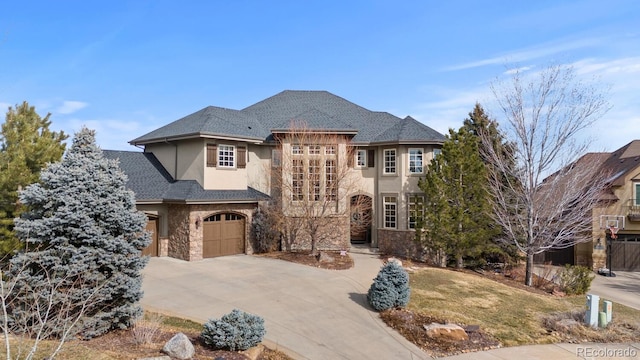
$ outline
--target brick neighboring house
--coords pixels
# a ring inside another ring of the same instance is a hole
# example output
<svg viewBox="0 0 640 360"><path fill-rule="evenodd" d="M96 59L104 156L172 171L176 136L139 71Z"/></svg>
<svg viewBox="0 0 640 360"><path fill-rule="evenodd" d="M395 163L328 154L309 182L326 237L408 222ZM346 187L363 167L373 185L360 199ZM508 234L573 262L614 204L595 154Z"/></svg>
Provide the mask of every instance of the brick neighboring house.
<svg viewBox="0 0 640 360"><path fill-rule="evenodd" d="M612 175L607 181L607 186L601 197L600 205L593 210L592 220L592 241L578 244L567 249L546 252L537 257L538 262L551 262L558 265L569 264L589 266L596 270L607 267L607 257L608 245L611 245L611 269L615 271L640 271L640 140L635 140L610 153L590 153L585 155L583 159L587 158L591 162L601 163L600 172ZM610 225L618 228L616 238L611 239Z"/></svg>
<svg viewBox="0 0 640 360"><path fill-rule="evenodd" d="M145 148L143 152L104 150L105 157L119 159L121 168L129 176L128 185L136 194L137 208L149 215L148 229L154 231L154 241L145 253L155 256L168 256L186 260L198 260L210 257L253 252L250 231L252 215L260 202L269 200L272 193L268 170L278 161L285 161L278 154L277 145L283 151L316 151L325 145L287 143L289 138L280 134L290 131L292 122L303 122L311 131L333 134L343 139L331 153L338 163L345 161L353 166L350 170L360 181L361 187L345 197L345 207L353 197L365 197L371 204L372 223L368 231L355 234L340 226L336 227L340 235L337 241L320 243L319 247L325 249L343 249L350 246L350 241L363 241L386 252L401 254L406 251L413 251L414 224L409 209L420 211L423 199L417 184L428 163L439 150L445 139L443 135L408 116L403 119L385 112L371 111L325 91L284 91L239 111L209 106L130 141L132 145ZM345 159L347 153L354 158Z"/></svg>

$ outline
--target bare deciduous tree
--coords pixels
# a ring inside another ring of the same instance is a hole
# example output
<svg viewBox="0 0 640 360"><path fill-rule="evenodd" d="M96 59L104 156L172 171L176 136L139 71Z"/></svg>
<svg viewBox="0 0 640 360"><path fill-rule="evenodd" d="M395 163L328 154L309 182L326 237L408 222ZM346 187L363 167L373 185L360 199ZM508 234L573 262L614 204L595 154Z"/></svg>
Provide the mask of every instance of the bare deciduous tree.
<svg viewBox="0 0 640 360"><path fill-rule="evenodd" d="M513 244L526 255L526 285L532 286L533 255L552 249L560 249L591 240L592 210L600 195L607 176L600 170L601 162L594 161L594 155L577 158L586 152L588 142L579 140L580 131L590 126L609 109L606 93L594 83L583 83L576 78L575 70L568 66L553 64L534 76L528 77L515 69L510 80L493 82L492 90L502 113L501 131L511 147L509 152L497 146L487 133L483 138L485 155L491 164L489 168L490 190L493 200L493 218L504 230L504 240Z"/></svg>
<svg viewBox="0 0 640 360"><path fill-rule="evenodd" d="M33 359L42 341L55 339L56 343L47 358L54 359L58 354L67 340L77 335L83 328L82 324L87 318L87 314L101 307L98 295L104 284L95 282L89 283L83 281L82 270L78 271L73 278L60 278L60 274L51 271L38 262L39 258L33 257L28 269L25 265L8 264L7 267L23 266L18 269L12 269L6 268L0 271L0 329L4 338L5 355L7 359ZM31 272L37 269L39 282L26 282L23 275L27 272ZM82 296L78 297L79 292Z"/></svg>
<svg viewBox="0 0 640 360"><path fill-rule="evenodd" d="M353 149L347 136L309 128L304 124L292 124L289 129L277 135L279 159L275 160L278 164L272 167L271 185L273 202L268 210L272 216L276 216L279 229L282 235L285 249L290 251L295 242L306 236L310 242L311 255L317 255L320 241L348 242L349 223L353 213L361 217L351 223L351 228L360 226L366 228L370 223L370 218L365 208L372 205L363 197L350 198L361 189L360 180L351 168L349 159L353 158Z"/></svg>

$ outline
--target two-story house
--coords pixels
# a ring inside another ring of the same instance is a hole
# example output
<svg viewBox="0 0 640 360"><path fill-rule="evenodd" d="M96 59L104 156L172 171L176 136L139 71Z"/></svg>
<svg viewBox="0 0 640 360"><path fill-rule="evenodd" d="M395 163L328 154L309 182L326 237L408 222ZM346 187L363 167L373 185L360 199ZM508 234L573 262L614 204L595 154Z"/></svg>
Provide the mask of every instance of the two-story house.
<svg viewBox="0 0 640 360"><path fill-rule="evenodd" d="M635 140L610 153L593 153L587 154L582 158L592 162L602 163L598 171L610 176L607 180L607 184L601 195L599 205L592 211L592 242L582 243L566 249L546 252L537 258L541 261L547 261L557 264L572 264L588 266L596 270L609 267L613 270L620 271L640 271L640 140Z"/></svg>
<svg viewBox="0 0 640 360"><path fill-rule="evenodd" d="M143 152L123 151L104 151L106 157L119 159L121 168L129 176L128 185L136 194L137 208L149 215L149 229L154 232L154 241L146 252L153 256L169 256L186 260L193 260L224 255L253 252L250 226L253 213L261 202L269 201L273 195L273 170L279 168L277 175L287 179L294 189L285 194L278 194L284 203L298 200L317 187L316 197L334 195L327 189L337 166L348 163L351 176L357 180L358 188L350 188L336 208L348 206L356 199L366 199L370 207L371 223L366 230L350 231L344 227L336 227L337 240L318 244L323 249L346 249L352 241L360 241L389 250L410 246L414 237L415 217L410 215L419 213L424 200L417 185L428 163L439 150L445 139L443 135L410 117L400 118L385 112L371 111L325 91L284 91L241 110L209 106L130 141L132 145L143 148ZM312 143L296 141L300 124L304 124L305 131L329 135L337 140L330 143ZM318 185L301 183L296 189L297 170L311 172L318 167ZM282 161L293 162L291 167L283 166Z"/></svg>

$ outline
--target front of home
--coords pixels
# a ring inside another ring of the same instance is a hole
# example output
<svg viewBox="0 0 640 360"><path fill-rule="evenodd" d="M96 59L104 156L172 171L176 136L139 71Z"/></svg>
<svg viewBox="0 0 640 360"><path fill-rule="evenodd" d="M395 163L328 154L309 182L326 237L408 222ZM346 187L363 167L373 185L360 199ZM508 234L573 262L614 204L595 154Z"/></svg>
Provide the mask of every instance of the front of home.
<svg viewBox="0 0 640 360"><path fill-rule="evenodd" d="M415 219L411 214L419 213L424 199L418 187L418 181L430 160L438 153L445 139L443 135L410 117L400 118L385 112L371 111L325 91L285 91L241 110L235 110L210 106L132 140L130 144L143 148L144 152L104 151L106 157L119 159L121 168L129 178L128 185L136 194L137 207L149 216L148 229L154 233L154 243L144 252L153 256L168 256L190 261L219 256L253 252L250 227L253 214L260 204L271 201L277 196L281 206L301 204L303 200L334 202L336 215L325 231L334 235L323 239L318 244L320 249L347 250L352 242L364 242L388 252L400 253L413 250ZM358 216L337 210L347 208L357 202L372 219L365 229L356 226ZM346 163L351 186L343 188L339 171ZM294 249L304 249L309 246L303 233ZM291 184L287 191L275 191L274 184ZM323 136L303 139L295 134L302 132ZM289 216L302 208L293 206Z"/></svg>

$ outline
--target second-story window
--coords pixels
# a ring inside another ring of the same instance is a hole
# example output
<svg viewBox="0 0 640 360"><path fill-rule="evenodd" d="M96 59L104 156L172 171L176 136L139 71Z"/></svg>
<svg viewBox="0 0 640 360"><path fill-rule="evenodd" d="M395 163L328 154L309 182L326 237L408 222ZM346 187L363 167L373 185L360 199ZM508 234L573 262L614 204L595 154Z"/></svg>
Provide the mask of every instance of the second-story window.
<svg viewBox="0 0 640 360"><path fill-rule="evenodd" d="M421 174L423 171L423 149L417 148L409 148L409 173L414 174Z"/></svg>
<svg viewBox="0 0 640 360"><path fill-rule="evenodd" d="M303 155L303 147L300 145L292 145L292 155Z"/></svg>
<svg viewBox="0 0 640 360"><path fill-rule="evenodd" d="M384 174L396 174L396 150L394 149L385 149L384 152Z"/></svg>
<svg viewBox="0 0 640 360"><path fill-rule="evenodd" d="M218 167L231 168L235 167L235 146L229 145L218 145Z"/></svg>
<svg viewBox="0 0 640 360"><path fill-rule="evenodd" d="M367 151L365 150L359 149L361 150L357 150L356 155L356 167L361 168L363 168L367 166Z"/></svg>

